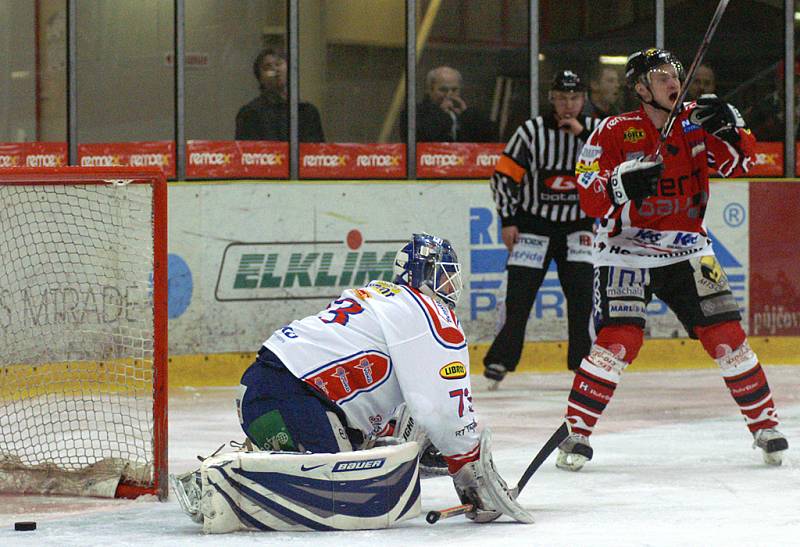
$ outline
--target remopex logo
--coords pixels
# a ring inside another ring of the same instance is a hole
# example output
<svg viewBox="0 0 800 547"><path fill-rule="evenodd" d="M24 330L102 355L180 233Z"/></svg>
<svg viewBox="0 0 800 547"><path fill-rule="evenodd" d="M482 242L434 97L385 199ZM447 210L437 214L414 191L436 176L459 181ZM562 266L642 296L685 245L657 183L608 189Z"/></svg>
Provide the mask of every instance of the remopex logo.
<svg viewBox="0 0 800 547"><path fill-rule="evenodd" d="M231 154L227 154L218 152L194 152L189 155L189 163L193 165L228 165L231 161Z"/></svg>
<svg viewBox="0 0 800 547"><path fill-rule="evenodd" d="M279 153L242 153L241 160L241 165L248 165L273 166L282 165L284 160L284 155Z"/></svg>
<svg viewBox="0 0 800 547"><path fill-rule="evenodd" d="M311 154L303 156L303 167L332 167L347 166L347 157L343 155L321 154Z"/></svg>
<svg viewBox="0 0 800 547"><path fill-rule="evenodd" d="M119 156L113 155L89 155L81 157L80 162L81 166L88 167L102 167L121 166L122 164Z"/></svg>
<svg viewBox="0 0 800 547"><path fill-rule="evenodd" d="M463 165L465 164L465 157L455 154L424 154L420 156L420 165L428 167L451 167Z"/></svg>
<svg viewBox="0 0 800 547"><path fill-rule="evenodd" d="M361 167L392 167L400 165L401 158L399 155L381 154L359 154L356 159L356 166Z"/></svg>

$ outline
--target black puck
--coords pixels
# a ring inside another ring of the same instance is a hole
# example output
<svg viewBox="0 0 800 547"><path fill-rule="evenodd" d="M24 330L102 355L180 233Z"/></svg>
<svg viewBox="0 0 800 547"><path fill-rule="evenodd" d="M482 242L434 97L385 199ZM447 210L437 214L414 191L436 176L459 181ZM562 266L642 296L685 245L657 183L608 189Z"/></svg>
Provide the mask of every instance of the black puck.
<svg viewBox="0 0 800 547"><path fill-rule="evenodd" d="M15 531L31 531L36 530L37 524L33 521L24 521L20 522L15 522L14 527Z"/></svg>

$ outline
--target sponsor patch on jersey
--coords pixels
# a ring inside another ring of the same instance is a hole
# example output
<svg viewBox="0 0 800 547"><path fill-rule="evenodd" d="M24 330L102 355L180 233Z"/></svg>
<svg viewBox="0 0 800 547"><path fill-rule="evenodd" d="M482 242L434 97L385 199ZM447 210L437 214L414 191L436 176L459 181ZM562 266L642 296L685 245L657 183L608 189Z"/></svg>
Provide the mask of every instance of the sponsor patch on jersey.
<svg viewBox="0 0 800 547"><path fill-rule="evenodd" d="M455 361L443 366L440 370L439 373L441 377L448 380L452 380L461 379L465 377L467 372L464 364L458 361Z"/></svg>
<svg viewBox="0 0 800 547"><path fill-rule="evenodd" d="M380 280L376 280L369 283L366 288L374 290L382 295L386 297L390 297L401 292L401 290L399 286L393 283L385 281Z"/></svg>
<svg viewBox="0 0 800 547"><path fill-rule="evenodd" d="M602 155L603 148L595 145L585 144L582 149L580 155L580 159L589 162L598 158Z"/></svg>
<svg viewBox="0 0 800 547"><path fill-rule="evenodd" d="M554 191L559 192L568 192L576 189L576 177L569 175L558 175L545 178L544 182L545 186Z"/></svg>
<svg viewBox="0 0 800 547"><path fill-rule="evenodd" d="M639 128L634 127L630 127L625 130L623 134L625 142L633 143L634 144L645 138L646 134L644 130Z"/></svg>
<svg viewBox="0 0 800 547"><path fill-rule="evenodd" d="M693 124L690 120L686 119L681 122L684 134L689 133L696 131L700 129L700 126L696 124Z"/></svg>
<svg viewBox="0 0 800 547"><path fill-rule="evenodd" d="M588 172L580 175L577 180L578 184L583 188L588 189L592 182L596 177L596 172Z"/></svg>
<svg viewBox="0 0 800 547"><path fill-rule="evenodd" d="M392 364L389 356L375 350L371 350L354 354L326 364L304 375L301 379L323 393L331 400L340 404L351 400L362 393L371 391L385 382L392 373Z"/></svg>
<svg viewBox="0 0 800 547"><path fill-rule="evenodd" d="M363 289L354 289L354 294L360 299L365 300L372 297L372 296L367 290Z"/></svg>
<svg viewBox="0 0 800 547"><path fill-rule="evenodd" d="M576 174L579 175L586 173L599 172L600 170L599 163L597 159L589 163L584 162L583 160L579 160L576 165L575 170Z"/></svg>

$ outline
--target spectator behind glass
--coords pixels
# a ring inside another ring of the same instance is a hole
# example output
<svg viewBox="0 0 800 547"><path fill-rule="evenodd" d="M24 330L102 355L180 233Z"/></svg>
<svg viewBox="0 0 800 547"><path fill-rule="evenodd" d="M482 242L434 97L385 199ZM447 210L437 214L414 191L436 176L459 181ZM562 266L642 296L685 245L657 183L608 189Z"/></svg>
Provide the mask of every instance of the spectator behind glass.
<svg viewBox="0 0 800 547"><path fill-rule="evenodd" d="M460 72L450 67L440 66L429 71L426 77L426 92L424 100L417 105L417 142L494 142L498 140L497 128L485 114L472 107L469 107L461 96L462 80ZM407 112L403 111L401 118L400 130L403 141L407 139Z"/></svg>
<svg viewBox="0 0 800 547"><path fill-rule="evenodd" d="M289 118L287 92L287 65L285 59L273 49L264 49L257 56L253 65L254 74L260 85L261 95L242 107L236 116L236 140L288 141L289 135ZM315 106L307 102L299 102L299 142L324 142L324 136L319 112Z"/></svg>
<svg viewBox="0 0 800 547"><path fill-rule="evenodd" d="M598 118L604 118L619 112L618 103L620 96L621 83L617 70L612 67L596 64L590 74L590 87L589 96L581 115Z"/></svg>
<svg viewBox="0 0 800 547"><path fill-rule="evenodd" d="M716 83L714 70L708 65L702 64L697 67L694 78L689 87L687 94L687 100L695 100L704 94L712 94L716 93Z"/></svg>
<svg viewBox="0 0 800 547"><path fill-rule="evenodd" d="M780 142L784 140L785 130L785 118L784 63L782 59L776 66L775 81L775 90L762 98L754 105L745 111L745 118L750 123L750 127L756 137L760 141ZM800 113L800 59L796 59L794 67L795 89L795 122L796 140L800 132L800 127L798 127L798 113Z"/></svg>

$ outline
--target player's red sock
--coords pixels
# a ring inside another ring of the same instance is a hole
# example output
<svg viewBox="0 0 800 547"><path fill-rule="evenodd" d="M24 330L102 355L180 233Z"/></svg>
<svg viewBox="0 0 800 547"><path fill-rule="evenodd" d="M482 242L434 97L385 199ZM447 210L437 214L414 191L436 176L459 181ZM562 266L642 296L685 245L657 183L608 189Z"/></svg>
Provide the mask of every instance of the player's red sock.
<svg viewBox="0 0 800 547"><path fill-rule="evenodd" d="M566 418L570 423L573 432L589 436L602 413L613 395L617 382L596 375L597 367L584 359L575 374L571 391L568 400Z"/></svg>
<svg viewBox="0 0 800 547"><path fill-rule="evenodd" d="M746 421L748 429L752 432L767 428L772 428L778 426L777 414L770 389L765 374L759 362L754 367L735 376L724 377L725 382Z"/></svg>

